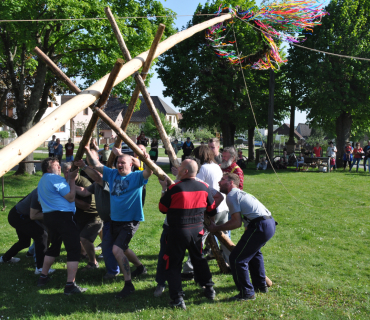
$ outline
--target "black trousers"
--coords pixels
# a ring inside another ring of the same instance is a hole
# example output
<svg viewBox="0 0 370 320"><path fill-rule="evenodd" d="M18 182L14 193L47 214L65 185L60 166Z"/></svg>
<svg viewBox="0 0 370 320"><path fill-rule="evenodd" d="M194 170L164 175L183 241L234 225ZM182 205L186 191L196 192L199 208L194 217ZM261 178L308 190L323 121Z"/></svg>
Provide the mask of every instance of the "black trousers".
<svg viewBox="0 0 370 320"><path fill-rule="evenodd" d="M195 276L201 286L213 286L212 278L207 261L202 255L202 236L204 233L202 223L194 225L189 225L181 227L169 227L167 240L166 253L163 258L166 260L166 276L168 283L170 296L172 300L181 299L184 295L182 290L181 275L182 264L186 250L188 250L194 269Z"/></svg>
<svg viewBox="0 0 370 320"><path fill-rule="evenodd" d="M15 229L19 239L3 256L3 261L8 261L14 256L15 256L22 250L29 247L32 239L34 240L35 244L36 260L37 268L41 268L43 264L44 257L47 247L47 243L48 235L44 229L38 224L33 220L30 219L29 216L21 215L17 212L14 206L10 211L8 217L9 224Z"/></svg>

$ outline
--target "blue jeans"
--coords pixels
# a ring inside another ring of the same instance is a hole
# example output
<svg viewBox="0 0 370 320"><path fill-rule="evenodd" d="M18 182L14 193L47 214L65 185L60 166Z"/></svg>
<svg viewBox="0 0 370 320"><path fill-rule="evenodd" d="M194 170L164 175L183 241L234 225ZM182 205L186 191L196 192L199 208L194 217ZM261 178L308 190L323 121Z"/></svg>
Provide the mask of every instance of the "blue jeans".
<svg viewBox="0 0 370 320"><path fill-rule="evenodd" d="M104 259L107 271L107 273L116 275L120 273L120 269L117 262L115 257L113 254L112 249L114 242L110 230L110 221L106 221L108 222L104 222L103 231L103 237L101 246Z"/></svg>
<svg viewBox="0 0 370 320"><path fill-rule="evenodd" d="M356 167L356 172L357 172L359 168L360 162L362 159L360 158L354 158L350 168L350 172L351 171L354 165L357 164Z"/></svg>
<svg viewBox="0 0 370 320"><path fill-rule="evenodd" d="M66 162L73 162L74 158L73 155L71 156L66 156Z"/></svg>
<svg viewBox="0 0 370 320"><path fill-rule="evenodd" d="M166 245L166 241L168 233L169 226L163 224L163 229L162 234L160 240L160 251L158 255L158 259L156 277L156 281L158 285L165 286L165 283L167 279L166 274L166 266L167 262L163 258L165 253Z"/></svg>

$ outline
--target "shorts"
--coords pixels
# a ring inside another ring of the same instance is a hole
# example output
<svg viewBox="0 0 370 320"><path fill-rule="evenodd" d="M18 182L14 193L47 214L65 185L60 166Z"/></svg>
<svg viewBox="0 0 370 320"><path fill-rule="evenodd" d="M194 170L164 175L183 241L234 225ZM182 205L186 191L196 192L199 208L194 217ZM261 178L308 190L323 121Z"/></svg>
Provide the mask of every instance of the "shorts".
<svg viewBox="0 0 370 320"><path fill-rule="evenodd" d="M93 243L101 230L102 230L103 226L103 222L100 220L95 220L97 221L93 221L80 226L80 237L86 239L91 242Z"/></svg>
<svg viewBox="0 0 370 320"><path fill-rule="evenodd" d="M111 232L114 243L114 245L118 246L120 248L124 251L126 251L131 240L134 235L138 229L140 224L140 222L136 221L128 221L130 222L125 221L121 222L122 221L111 221Z"/></svg>
<svg viewBox="0 0 370 320"><path fill-rule="evenodd" d="M80 252L81 248L80 243L79 228L74 220L74 212L68 212L55 211L51 212L44 213L44 225L48 228L51 244L45 253L46 256L55 257L59 257L62 243L63 241L67 254L67 261L79 261L80 257Z"/></svg>
<svg viewBox="0 0 370 320"><path fill-rule="evenodd" d="M70 156L66 156L66 162L73 162L74 158L74 156L72 155Z"/></svg>

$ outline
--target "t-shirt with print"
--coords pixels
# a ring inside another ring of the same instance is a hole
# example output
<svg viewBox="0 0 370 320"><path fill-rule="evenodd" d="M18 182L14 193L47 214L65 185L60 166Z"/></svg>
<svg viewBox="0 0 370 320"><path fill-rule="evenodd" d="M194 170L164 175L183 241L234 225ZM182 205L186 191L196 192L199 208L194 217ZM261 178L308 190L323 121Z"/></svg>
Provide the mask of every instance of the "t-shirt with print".
<svg viewBox="0 0 370 320"><path fill-rule="evenodd" d="M264 216L271 216L270 211L257 199L252 195L240 190L234 187L228 194L226 198L226 201L230 211L230 214L233 214L237 212L241 213L245 226L247 226L251 220Z"/></svg>
<svg viewBox="0 0 370 320"><path fill-rule="evenodd" d="M65 143L66 155L67 156L73 156L74 146L74 144L72 143L67 143L66 145Z"/></svg>
<svg viewBox="0 0 370 320"><path fill-rule="evenodd" d="M75 206L75 202L69 202L63 197L70 192L70 187L66 179L58 175L51 173L44 173L39 182L37 187L38 191L38 199L41 205L42 209L44 213L55 211L72 212L74 213L76 211Z"/></svg>
<svg viewBox="0 0 370 320"><path fill-rule="evenodd" d="M103 180L108 182L110 187L111 221L144 221L144 216L142 204L142 189L143 185L147 184L148 180L144 178L143 171L138 171L132 172L125 176L120 175L117 169L111 169L104 166L103 173Z"/></svg>

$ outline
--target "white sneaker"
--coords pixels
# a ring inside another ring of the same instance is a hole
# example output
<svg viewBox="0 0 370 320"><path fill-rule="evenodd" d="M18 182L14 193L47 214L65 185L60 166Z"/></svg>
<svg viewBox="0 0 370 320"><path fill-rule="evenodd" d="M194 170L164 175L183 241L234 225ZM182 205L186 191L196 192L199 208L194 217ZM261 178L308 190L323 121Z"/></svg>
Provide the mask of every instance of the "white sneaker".
<svg viewBox="0 0 370 320"><path fill-rule="evenodd" d="M13 257L8 261L5 262L16 263L20 261L20 258ZM1 256L0 259L0 263L4 263L5 261L3 260L3 256Z"/></svg>
<svg viewBox="0 0 370 320"><path fill-rule="evenodd" d="M42 273L42 268L37 268L36 266L35 274L38 275ZM49 269L48 274L50 274L56 271L54 270L56 269Z"/></svg>

